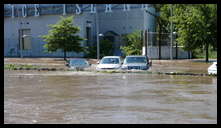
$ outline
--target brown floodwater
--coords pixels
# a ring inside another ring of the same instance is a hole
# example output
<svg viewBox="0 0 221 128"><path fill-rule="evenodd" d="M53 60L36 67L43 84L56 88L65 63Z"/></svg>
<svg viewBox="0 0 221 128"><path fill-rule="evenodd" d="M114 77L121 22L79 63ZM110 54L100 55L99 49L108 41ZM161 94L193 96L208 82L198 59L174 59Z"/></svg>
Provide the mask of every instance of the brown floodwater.
<svg viewBox="0 0 221 128"><path fill-rule="evenodd" d="M78 123L86 124L93 123L128 123L132 124L137 123L217 123L217 78L209 76L176 76L152 74L126 73L112 73L78 72L49 72L27 71L10 71L4 70L4 123Z"/></svg>

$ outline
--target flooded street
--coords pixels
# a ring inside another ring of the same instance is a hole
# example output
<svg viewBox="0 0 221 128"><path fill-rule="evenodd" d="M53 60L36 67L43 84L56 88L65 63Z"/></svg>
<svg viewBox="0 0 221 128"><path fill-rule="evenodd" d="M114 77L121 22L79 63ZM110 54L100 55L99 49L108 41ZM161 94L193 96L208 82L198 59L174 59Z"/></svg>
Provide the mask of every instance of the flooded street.
<svg viewBox="0 0 221 128"><path fill-rule="evenodd" d="M213 123L217 123L217 78L209 76L176 76L152 74L126 73L113 73L73 72L47 72L25 71L10 71L4 70L4 123L133 123Z"/></svg>

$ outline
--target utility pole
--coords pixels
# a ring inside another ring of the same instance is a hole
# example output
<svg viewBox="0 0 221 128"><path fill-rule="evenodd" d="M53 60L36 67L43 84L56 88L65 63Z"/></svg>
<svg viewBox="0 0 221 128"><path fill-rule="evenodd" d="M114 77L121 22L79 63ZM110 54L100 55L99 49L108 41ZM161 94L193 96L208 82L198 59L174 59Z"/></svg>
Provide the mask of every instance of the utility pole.
<svg viewBox="0 0 221 128"><path fill-rule="evenodd" d="M147 52L148 42L148 30L145 30L145 56L147 56Z"/></svg>
<svg viewBox="0 0 221 128"><path fill-rule="evenodd" d="M18 19L19 23L19 31L18 29L19 35L19 40L20 54L20 58L23 58L23 40L24 42L23 35L22 26L23 22L22 24L22 19L19 19L22 17L19 18L19 6L17 10L17 15L18 17L17 17L19 20ZM22 14L22 11L21 12Z"/></svg>
<svg viewBox="0 0 221 128"><path fill-rule="evenodd" d="M172 47L173 49L173 24L171 19L171 37L170 50L170 60L173 60ZM172 5L171 3L170 14L171 12L171 18L173 14L172 15L173 11Z"/></svg>
<svg viewBox="0 0 221 128"><path fill-rule="evenodd" d="M142 51L143 55L147 56L147 50L148 36L147 38L148 33L146 27L146 11L144 7L143 15L144 13L143 17L144 16L143 30L143 47Z"/></svg>
<svg viewBox="0 0 221 128"><path fill-rule="evenodd" d="M97 57L98 61L100 57L100 48L99 35L99 24L98 19L99 21L98 16L98 11L97 9L95 14L96 16L96 30L97 44Z"/></svg>

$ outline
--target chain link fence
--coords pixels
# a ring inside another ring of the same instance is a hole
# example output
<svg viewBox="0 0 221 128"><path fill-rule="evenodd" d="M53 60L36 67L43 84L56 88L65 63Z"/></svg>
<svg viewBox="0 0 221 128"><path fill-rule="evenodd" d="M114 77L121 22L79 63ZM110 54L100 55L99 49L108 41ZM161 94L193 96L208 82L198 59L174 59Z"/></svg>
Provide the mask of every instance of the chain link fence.
<svg viewBox="0 0 221 128"><path fill-rule="evenodd" d="M172 49L172 58L183 59L191 58L192 54L187 52L189 51L184 51L182 47L183 46L179 46L176 41L176 34L173 34L173 38L172 43L173 41L172 47L171 49L171 33L160 33L160 36L158 32L148 32L147 38L148 40L147 51L147 55L154 59L162 58L163 59L170 59L170 50ZM159 57L160 56L162 57Z"/></svg>

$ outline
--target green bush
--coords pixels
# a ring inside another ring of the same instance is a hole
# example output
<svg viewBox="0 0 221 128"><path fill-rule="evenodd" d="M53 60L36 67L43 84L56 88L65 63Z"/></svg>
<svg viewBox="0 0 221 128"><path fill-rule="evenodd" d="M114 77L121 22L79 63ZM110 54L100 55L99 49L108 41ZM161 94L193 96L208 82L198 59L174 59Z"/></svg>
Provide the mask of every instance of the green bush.
<svg viewBox="0 0 221 128"><path fill-rule="evenodd" d="M206 55L205 50L199 49L195 49L193 52L193 58L198 58L202 59L206 57ZM209 50L209 58L212 59L216 59L217 57L217 50L214 50L214 49L210 47Z"/></svg>
<svg viewBox="0 0 221 128"><path fill-rule="evenodd" d="M136 31L130 34L126 34L128 35L123 36L123 40L124 46L121 46L120 48L123 52L126 55L124 56L133 55L141 55L142 53L142 44L141 31Z"/></svg>
<svg viewBox="0 0 221 128"><path fill-rule="evenodd" d="M4 67L4 69L12 70L21 69L30 69L39 68L39 66L33 65L27 65L13 64L5 64Z"/></svg>
<svg viewBox="0 0 221 128"><path fill-rule="evenodd" d="M110 41L106 39L102 39L100 42L100 58L102 58L104 56L111 56L113 55L114 45L113 47L113 42ZM92 43L92 46L87 47L87 51L86 49L87 52L85 57L90 58L97 58L97 45L96 43Z"/></svg>

